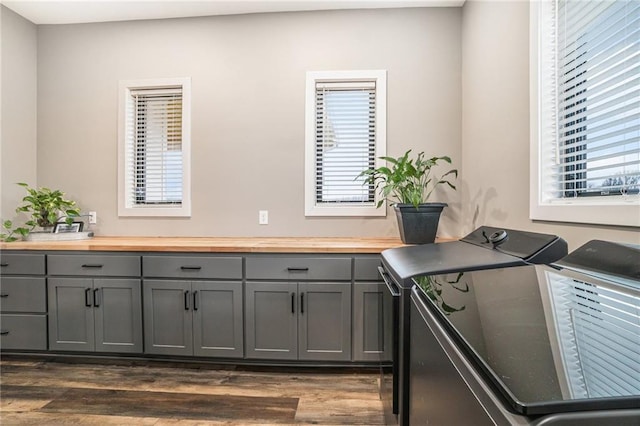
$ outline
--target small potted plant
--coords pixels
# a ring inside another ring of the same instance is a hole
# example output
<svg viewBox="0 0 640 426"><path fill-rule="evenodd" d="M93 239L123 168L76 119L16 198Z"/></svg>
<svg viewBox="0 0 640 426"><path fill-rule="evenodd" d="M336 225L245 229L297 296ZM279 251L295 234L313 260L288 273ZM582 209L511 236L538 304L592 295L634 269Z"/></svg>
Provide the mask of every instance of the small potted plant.
<svg viewBox="0 0 640 426"><path fill-rule="evenodd" d="M422 244L434 242L441 212L448 204L428 202L429 198L438 185L446 185L455 190L456 188L447 176L457 178L458 170L454 169L448 171L439 177L435 177L432 173L432 169L441 161L451 164L451 158L447 156L426 158L424 152L419 153L415 158L410 157L411 149L402 156L397 158L389 157L380 157L390 165L364 171L359 175L365 177L365 184L374 184L376 191L380 191L381 199L378 204L379 208L385 199L391 203L396 213L402 241L406 244Z"/></svg>
<svg viewBox="0 0 640 426"><path fill-rule="evenodd" d="M64 198L64 193L58 190L53 190L44 187L38 188L31 188L27 183L19 183L17 184L25 188L28 193L22 200L25 203L16 208L16 213L26 213L31 216L22 226L14 227L13 221L7 220L3 221L2 226L6 232L0 234L0 240L7 242L16 241L19 235L24 238L38 226L42 228L44 232L50 233L54 225L64 219L64 223L71 224L76 216L77 218L80 213L76 206L75 202Z"/></svg>

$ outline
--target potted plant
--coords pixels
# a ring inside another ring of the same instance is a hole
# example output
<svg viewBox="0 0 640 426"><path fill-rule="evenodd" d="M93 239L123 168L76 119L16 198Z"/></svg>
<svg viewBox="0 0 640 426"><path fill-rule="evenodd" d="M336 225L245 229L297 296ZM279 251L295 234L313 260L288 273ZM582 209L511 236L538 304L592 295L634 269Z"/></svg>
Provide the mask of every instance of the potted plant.
<svg viewBox="0 0 640 426"><path fill-rule="evenodd" d="M71 224L80 213L76 206L75 202L64 198L64 193L59 190L53 190L44 187L38 188L31 188L27 183L19 183L17 184L25 188L28 194L21 200L25 203L16 208L16 213L28 213L30 217L23 226L13 227L13 222L9 220L3 221L2 226L6 232L0 235L0 240L8 242L17 240L19 235L24 238L39 225L46 232L51 232L52 227L63 219L67 224Z"/></svg>
<svg viewBox="0 0 640 426"><path fill-rule="evenodd" d="M454 169L448 171L439 177L435 177L432 173L432 168L442 161L451 164L451 158L447 156L426 158L424 152L419 153L415 158L410 157L411 149L402 156L397 158L389 157L380 157L390 165L364 171L359 175L366 177L365 184L375 184L375 191L380 191L381 199L378 203L377 208L381 206L384 200L388 200L395 210L402 241L406 244L421 244L434 242L441 213L447 203L431 203L427 202L429 198L438 185L446 185L455 190L455 186L448 180L447 176L457 177L458 171Z"/></svg>

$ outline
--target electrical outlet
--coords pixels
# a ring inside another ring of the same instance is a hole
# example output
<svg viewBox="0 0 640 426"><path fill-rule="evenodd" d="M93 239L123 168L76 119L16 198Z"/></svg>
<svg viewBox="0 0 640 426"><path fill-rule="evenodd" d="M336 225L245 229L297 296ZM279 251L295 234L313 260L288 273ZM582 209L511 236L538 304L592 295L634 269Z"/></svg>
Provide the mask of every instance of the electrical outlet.
<svg viewBox="0 0 640 426"><path fill-rule="evenodd" d="M260 210L259 213L259 224L262 225L267 225L268 223L268 211L266 210Z"/></svg>
<svg viewBox="0 0 640 426"><path fill-rule="evenodd" d="M97 222L97 212L95 211L90 211L89 214L89 224L96 224Z"/></svg>

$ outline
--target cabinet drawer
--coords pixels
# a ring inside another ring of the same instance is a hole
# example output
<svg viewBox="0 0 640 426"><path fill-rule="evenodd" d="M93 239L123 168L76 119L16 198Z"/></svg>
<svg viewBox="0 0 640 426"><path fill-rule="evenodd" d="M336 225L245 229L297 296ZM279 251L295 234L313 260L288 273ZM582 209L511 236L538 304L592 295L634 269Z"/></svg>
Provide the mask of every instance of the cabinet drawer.
<svg viewBox="0 0 640 426"><path fill-rule="evenodd" d="M380 256L375 257L356 257L354 261L354 280L359 281L379 281L382 279L377 268L382 265Z"/></svg>
<svg viewBox="0 0 640 426"><path fill-rule="evenodd" d="M143 256L143 276L148 277L189 278L242 279L242 257L218 257L196 256Z"/></svg>
<svg viewBox="0 0 640 426"><path fill-rule="evenodd" d="M247 279L275 279L298 280L351 280L351 257L248 257L246 263L246 271Z"/></svg>
<svg viewBox="0 0 640 426"><path fill-rule="evenodd" d="M45 275L45 254L19 254L2 252L0 255L0 274L5 275Z"/></svg>
<svg viewBox="0 0 640 426"><path fill-rule="evenodd" d="M2 277L0 280L0 310L3 312L46 312L46 287L45 278L31 277Z"/></svg>
<svg viewBox="0 0 640 426"><path fill-rule="evenodd" d="M140 257L132 255L48 255L48 270L50 275L91 276L140 276Z"/></svg>
<svg viewBox="0 0 640 426"><path fill-rule="evenodd" d="M47 350L47 338L46 315L24 315L2 314L0 317L1 321L0 330L0 348L5 349Z"/></svg>

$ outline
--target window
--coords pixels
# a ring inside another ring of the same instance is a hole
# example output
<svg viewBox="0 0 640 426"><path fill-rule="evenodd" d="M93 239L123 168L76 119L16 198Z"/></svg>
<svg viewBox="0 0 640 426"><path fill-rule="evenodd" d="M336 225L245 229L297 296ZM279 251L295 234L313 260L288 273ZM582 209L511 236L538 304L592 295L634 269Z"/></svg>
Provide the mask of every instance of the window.
<svg viewBox="0 0 640 426"><path fill-rule="evenodd" d="M119 204L119 216L190 216L190 187L189 183L190 155L190 79L163 79L159 80L124 81L120 83Z"/></svg>
<svg viewBox="0 0 640 426"><path fill-rule="evenodd" d="M612 1L544 0L531 3L532 30L531 45L532 81L531 219L632 226L640 225L640 2L621 0Z"/></svg>
<svg viewBox="0 0 640 426"><path fill-rule="evenodd" d="M305 212L307 216L386 216L386 208L377 209L378 196L373 185L363 185L364 179L357 176L363 171L384 165L379 157L385 155L386 149L386 71L344 71L340 72L308 72L306 87L306 117Z"/></svg>

